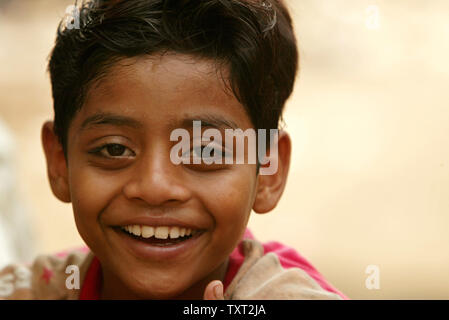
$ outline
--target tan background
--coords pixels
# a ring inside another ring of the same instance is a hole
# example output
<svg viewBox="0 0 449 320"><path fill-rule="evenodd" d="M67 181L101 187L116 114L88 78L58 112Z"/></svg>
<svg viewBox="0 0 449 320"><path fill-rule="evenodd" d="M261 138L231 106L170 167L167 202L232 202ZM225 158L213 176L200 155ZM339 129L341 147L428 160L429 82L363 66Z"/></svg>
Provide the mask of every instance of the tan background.
<svg viewBox="0 0 449 320"><path fill-rule="evenodd" d="M302 57L300 76L285 115L287 127L293 138L293 161L286 192L277 209L266 215L254 215L249 223L257 237L263 240L278 240L294 247L312 262L328 280L352 298L366 299L449 298L449 59L449 2L444 0L425 1L421 0L372 1L360 0L290 0ZM46 61L53 43L57 24L71 1L53 0L12 0L0 13L0 118L9 126L16 139L16 164L23 201L29 208L36 237L33 243L37 252L49 253L77 246L81 243L74 224L70 205L63 204L52 196L46 177L44 159L40 143L40 127L43 121L52 117L52 105ZM378 265L380 270L380 290L368 290L365 286L367 265Z"/></svg>

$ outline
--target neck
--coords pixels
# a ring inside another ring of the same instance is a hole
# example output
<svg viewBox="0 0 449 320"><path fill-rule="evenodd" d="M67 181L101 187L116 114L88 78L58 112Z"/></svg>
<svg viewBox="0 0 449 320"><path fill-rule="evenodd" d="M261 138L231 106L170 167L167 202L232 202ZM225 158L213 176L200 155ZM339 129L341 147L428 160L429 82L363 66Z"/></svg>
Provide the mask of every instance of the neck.
<svg viewBox="0 0 449 320"><path fill-rule="evenodd" d="M174 298L174 300L202 300L204 295L205 288L211 281L215 280L219 280L223 282L226 275L227 270L228 266L228 258L221 265L206 277L196 283L181 294Z"/></svg>

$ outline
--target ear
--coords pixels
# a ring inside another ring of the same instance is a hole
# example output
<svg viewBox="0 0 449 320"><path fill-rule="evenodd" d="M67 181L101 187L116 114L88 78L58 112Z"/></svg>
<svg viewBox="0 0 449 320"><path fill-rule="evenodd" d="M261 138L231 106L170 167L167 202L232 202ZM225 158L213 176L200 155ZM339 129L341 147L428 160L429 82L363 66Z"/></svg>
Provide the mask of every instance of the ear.
<svg viewBox="0 0 449 320"><path fill-rule="evenodd" d="M66 160L62 146L54 132L54 125L52 121L46 121L43 125L41 132L41 136L43 147L45 153L47 166L47 172L51 188L54 195L60 200L64 202L71 202L69 185L68 182L68 173Z"/></svg>
<svg viewBox="0 0 449 320"><path fill-rule="evenodd" d="M273 157L277 157L277 162L278 164L277 169L272 175L263 175L259 174L258 181L257 192L253 206L253 210L257 213L265 213L274 209L283 193L286 183L290 164L291 150L291 139L287 132L280 130L277 143L277 148L273 148L270 146L269 154L270 162L275 161ZM269 163L260 167L267 167L271 164Z"/></svg>

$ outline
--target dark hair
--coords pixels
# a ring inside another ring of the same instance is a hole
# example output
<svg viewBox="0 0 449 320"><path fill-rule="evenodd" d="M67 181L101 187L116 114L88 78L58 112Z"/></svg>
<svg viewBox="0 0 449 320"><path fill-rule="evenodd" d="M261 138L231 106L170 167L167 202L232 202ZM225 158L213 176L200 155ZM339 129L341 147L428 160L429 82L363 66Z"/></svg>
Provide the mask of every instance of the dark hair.
<svg viewBox="0 0 449 320"><path fill-rule="evenodd" d="M290 15L281 0L92 0L80 2L79 8L79 28L67 28L63 20L59 26L55 45L50 57L49 66L54 104L54 129L66 154L67 150L67 134L70 123L76 113L82 106L88 90L92 83L107 73L109 67L122 58L168 52L182 53L213 60L228 67L230 88L235 96L245 108L256 129L277 129L285 102L292 92L298 66L298 53Z"/></svg>

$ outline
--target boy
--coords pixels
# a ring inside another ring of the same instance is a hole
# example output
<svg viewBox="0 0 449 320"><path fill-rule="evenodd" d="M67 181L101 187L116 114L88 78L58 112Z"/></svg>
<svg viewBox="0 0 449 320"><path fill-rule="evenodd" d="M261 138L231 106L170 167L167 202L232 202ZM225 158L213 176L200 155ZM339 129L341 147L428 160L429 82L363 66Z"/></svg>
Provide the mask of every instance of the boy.
<svg viewBox="0 0 449 320"><path fill-rule="evenodd" d="M53 92L55 119L43 125L42 137L51 189L59 200L72 203L77 230L90 249L57 257L39 257L30 268L9 266L0 273L0 279L9 279L7 291L3 286L3 296L10 298L71 299L340 299L345 297L325 282L316 270L294 251L277 243L260 244L246 228L250 212L266 213L275 207L284 189L289 167L291 142L287 133L280 131L268 159L277 163L275 172L266 176L258 173L270 164L260 160L256 163L205 162L205 149L216 159L226 158L230 150L215 135L212 148L193 137L193 149L181 153L184 160L199 157L201 161L174 163L171 151L176 144L171 135L177 129L192 134L195 122L202 124L202 134L211 128L225 135L227 130L277 129L283 107L292 90L296 74L298 55L289 12L280 0L208 0L204 1L158 0L96 0L83 3L79 12L80 28L60 28L49 64Z"/></svg>

